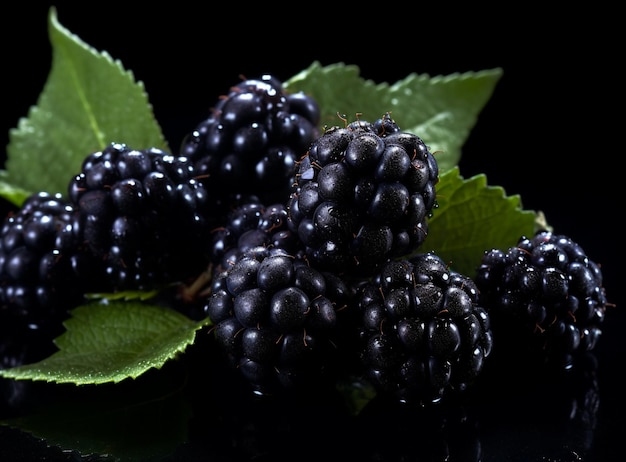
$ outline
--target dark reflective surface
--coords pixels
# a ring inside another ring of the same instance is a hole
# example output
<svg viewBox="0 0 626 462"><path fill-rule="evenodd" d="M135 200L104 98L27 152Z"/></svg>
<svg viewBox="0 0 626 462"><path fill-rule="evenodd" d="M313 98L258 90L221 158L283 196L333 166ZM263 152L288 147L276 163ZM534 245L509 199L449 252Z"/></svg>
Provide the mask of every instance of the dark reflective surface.
<svg viewBox="0 0 626 462"><path fill-rule="evenodd" d="M243 397L229 380L215 380L217 373L207 361L208 375L187 363L169 365L165 370L116 387L74 389L43 384L2 383L1 417L27 415L30 409L53 409L44 418L48 426L58 418L59 439L81 447L90 431L94 440L109 434L124 435L116 443L137 449L137 460L193 461L360 460L368 461L607 462L624 460L626 421L623 370L626 360L624 300L618 275L623 274L623 226L617 224L623 195L620 169L615 169L620 143L603 106L615 93L608 80L610 59L613 42L602 11L588 10L564 25L562 18L534 12L517 12L515 19L482 14L454 23L450 8L422 9L420 18L397 11L374 11L380 22L346 24L354 9L339 13L337 5L314 5L322 13L281 22L254 9L216 10L203 15L186 5L132 12L105 4L78 6L56 1L60 22L98 50L106 50L145 83L155 114L174 149L187 131L205 117L214 97L223 93L242 73L251 76L271 71L285 80L319 59L324 65L339 62L359 65L363 78L392 83L414 72L436 75L503 67L503 77L468 138L460 166L465 177L484 172L491 184L504 186L508 194L520 194L527 209L542 210L558 232L570 235L602 266L608 298L616 306L608 311L598 348L567 374L544 374L523 368L489 366L471 392L435 411L421 412L374 400L356 417L347 412L339 396L308 396L295 402L265 402ZM51 65L46 23L49 4L4 6L4 18L15 26L1 30L4 61L2 144L8 143L8 132L36 101ZM76 451L61 449L17 430L0 427L0 461L56 461L103 460L101 456L79 456ZM102 408L115 403L117 412L98 424L84 415L102 415ZM135 409L137 397L151 404L137 413L124 410ZM239 27L250 13L255 27ZM393 14L392 20L382 21L382 14Z"/></svg>
<svg viewBox="0 0 626 462"><path fill-rule="evenodd" d="M624 320L616 315L606 318L614 326L607 326L604 341L597 352L578 356L572 369L558 371L517 362L490 361L474 386L463 395L453 396L431 408L421 409L409 407L377 397L369 401L357 415L350 412L343 395L329 391L296 396L258 398L248 393L212 355L210 343L200 342L183 358L136 380L109 386L77 387L25 382L2 382L4 397L3 417L30 416L25 422L40 435L46 435L48 442L8 427L0 427L0 457L5 460L93 461L97 460L252 461L300 460L311 461L332 457L338 460L464 462L619 461L623 452L624 404L620 369L615 361L624 358L624 350L618 339L618 323Z"/></svg>

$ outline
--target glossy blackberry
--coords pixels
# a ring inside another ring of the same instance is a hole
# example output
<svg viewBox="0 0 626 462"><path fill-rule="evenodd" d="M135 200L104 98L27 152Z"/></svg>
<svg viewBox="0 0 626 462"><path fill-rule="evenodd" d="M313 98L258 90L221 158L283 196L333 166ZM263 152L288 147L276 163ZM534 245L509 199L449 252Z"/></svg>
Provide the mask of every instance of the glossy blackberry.
<svg viewBox="0 0 626 462"><path fill-rule="evenodd" d="M90 252L105 265L106 279L101 290L138 290L153 289L169 283L182 281L197 274L207 263L207 237L211 219L207 207L211 200L198 177L189 158L173 156L157 148L138 150L123 144L112 143L103 150L88 155L83 163L81 172L70 181L69 194L72 204L78 212L74 225L82 242L86 244Z"/></svg>
<svg viewBox="0 0 626 462"><path fill-rule="evenodd" d="M499 343L498 351L506 358L521 354L526 358L569 366L577 352L594 350L599 339L607 305L607 300L600 266L587 256L583 248L567 236L541 230L532 237L521 237L516 246L506 250L494 249L485 252L476 273L475 280L480 292L481 303L491 314L495 339Z"/></svg>
<svg viewBox="0 0 626 462"><path fill-rule="evenodd" d="M212 292L207 302L207 313L214 326L214 335L217 343L230 364L234 367L257 394L272 394L278 391L290 391L308 389L332 383L335 377L337 358L335 339L338 332L339 312L346 304L347 289L338 279L323 273L308 265L305 260L293 257L280 248L269 249L263 248L245 253L229 268L213 278Z"/></svg>
<svg viewBox="0 0 626 462"><path fill-rule="evenodd" d="M478 304L478 290L470 278L453 271L434 253L416 253L409 259L393 260L384 265L374 278L360 287L355 299L362 313L361 332L361 357L365 375L379 392L402 402L422 405L439 401L448 393L463 391L478 377L492 348L492 337L488 313Z"/></svg>
<svg viewBox="0 0 626 462"><path fill-rule="evenodd" d="M296 176L294 180L295 188L289 199L289 227L298 234L312 263L321 268L363 276L371 275L390 259L406 255L417 249L427 236L427 220L436 204L435 186L438 181L438 165L421 138L413 134L401 131L388 114L375 122L355 121L345 127L332 127L313 142L307 154L300 159Z"/></svg>
<svg viewBox="0 0 626 462"><path fill-rule="evenodd" d="M297 235L290 230L287 225L287 209L285 203L278 203L267 206L263 204L258 200L252 200L237 207L229 213L225 225L214 230L211 235L211 261L220 269L226 269L239 259L241 255L250 249L260 246L270 248L281 248L295 256L299 251L301 246Z"/></svg>
<svg viewBox="0 0 626 462"><path fill-rule="evenodd" d="M78 244L72 224L74 215L74 207L60 195L41 192L29 196L20 208L6 217L0 231L0 332L0 336L11 335L18 337L23 336L25 330L60 331L61 322L67 317L69 310L84 301L85 276L92 266L85 261Z"/></svg>
<svg viewBox="0 0 626 462"><path fill-rule="evenodd" d="M302 247L297 235L288 229L286 222L286 205L278 203L268 206L263 205L258 198L252 197L234 208L227 216L223 225L213 229L207 239L210 239L209 264L192 283L177 287L178 298L183 302L179 307L182 312L192 319L202 319L206 314L205 299L210 290L212 275L217 274L232 266L244 254L248 252L263 252L267 249L274 249L278 248L295 256L302 254Z"/></svg>
<svg viewBox="0 0 626 462"><path fill-rule="evenodd" d="M183 139L180 154L191 158L202 177L212 197L227 202L232 194L257 195L264 204L284 203L289 195L296 161L305 153L311 143L319 134L320 111L315 99L301 92L291 94L284 89L282 83L275 76L265 75L257 79L244 80L231 88L228 93L217 102L210 117L203 121Z"/></svg>

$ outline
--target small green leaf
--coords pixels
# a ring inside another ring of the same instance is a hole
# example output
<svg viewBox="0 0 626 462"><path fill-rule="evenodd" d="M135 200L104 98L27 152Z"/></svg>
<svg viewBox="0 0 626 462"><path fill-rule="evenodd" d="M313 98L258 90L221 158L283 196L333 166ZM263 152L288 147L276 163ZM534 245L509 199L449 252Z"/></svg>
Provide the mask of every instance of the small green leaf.
<svg viewBox="0 0 626 462"><path fill-rule="evenodd" d="M373 121L388 112L403 130L420 136L431 149L438 152L437 158L441 172L445 172L458 164L463 146L481 111L490 98L502 74L502 69L498 68L476 72L456 73L446 76L434 76L413 73L393 84L378 83L360 78L358 66L339 63L323 67L316 61L310 67L286 81L284 86L291 91L303 91L316 99L322 111L322 124L331 126L344 124L337 114L347 117L349 122L355 120L357 113L364 120Z"/></svg>
<svg viewBox="0 0 626 462"><path fill-rule="evenodd" d="M196 332L210 321L194 322L173 309L134 302L113 301L80 306L72 310L72 317L65 322L66 331L55 340L59 351L39 362L0 371L0 376L21 380L27 379L61 383L96 384L121 381L127 378L135 378L152 368L159 368L168 360L173 358L195 340Z"/></svg>
<svg viewBox="0 0 626 462"><path fill-rule="evenodd" d="M535 227L536 213L522 209L521 199L518 195L506 196L504 189L498 186L489 186L485 175L477 175L468 179L462 178L457 167L439 176L440 180L437 186L437 199L438 205L429 221L428 236L423 247L419 251L435 250L445 261L450 263L452 269L472 277L485 251L494 248L505 249L515 244L522 235L533 235Z"/></svg>
<svg viewBox="0 0 626 462"><path fill-rule="evenodd" d="M376 395L376 390L371 383L360 378L350 377L348 379L339 381L336 387L343 399L351 415L358 415L365 407Z"/></svg>
<svg viewBox="0 0 626 462"><path fill-rule="evenodd" d="M126 291L113 292L101 293L89 293L85 294L85 297L90 300L109 300L107 301L120 300L128 301L133 300L139 300L143 301L151 299L155 297L159 294L159 290L141 291L128 290Z"/></svg>
<svg viewBox="0 0 626 462"><path fill-rule="evenodd" d="M30 108L28 116L20 119L17 127L9 131L9 143L7 147L6 174L1 180L6 184L0 184L0 191L6 199L18 202L24 198L14 194L5 194L11 187L30 192L45 192L67 194L67 186L72 176L80 171L81 163L87 155L102 149L112 142L124 143L138 149L153 147L168 149L159 125L156 121L143 84L135 81L132 73L125 71L121 63L112 59L106 52L98 53L62 26L57 20L56 11L52 6L49 15L49 35L53 51L51 71L36 106Z"/></svg>
<svg viewBox="0 0 626 462"><path fill-rule="evenodd" d="M7 180L8 175L6 170L0 170L0 197L3 197L11 203L18 206L22 204L31 193L31 191L26 190L8 183Z"/></svg>

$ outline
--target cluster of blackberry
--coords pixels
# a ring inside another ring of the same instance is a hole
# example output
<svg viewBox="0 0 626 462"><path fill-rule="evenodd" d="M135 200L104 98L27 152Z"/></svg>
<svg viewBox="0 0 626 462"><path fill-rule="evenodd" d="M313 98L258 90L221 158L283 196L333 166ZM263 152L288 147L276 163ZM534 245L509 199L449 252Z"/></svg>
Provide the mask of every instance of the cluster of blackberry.
<svg viewBox="0 0 626 462"><path fill-rule="evenodd" d="M211 178L206 183L209 195L221 206L221 211L227 213L233 202L238 203L241 196L248 198L255 196L264 204L282 203L290 192L293 168L312 141L319 136L320 110L315 100L302 92L290 93L284 91L282 83L272 75L264 75L257 79L247 79L233 86L225 96L219 99L210 116L189 133L183 141L179 154L188 158L195 164L199 175Z"/></svg>
<svg viewBox="0 0 626 462"><path fill-rule="evenodd" d="M214 247L216 269L204 310L214 323L216 344L225 352L230 364L242 374L256 392L263 394L318 384L313 378L336 379L339 372L361 369L345 364L359 361L362 308L356 301L359 285L375 276L385 263L414 251L423 243L427 233L427 220L436 204L435 185L438 180L438 167L433 155L418 136L402 131L388 113L373 122L359 120L328 128L302 152L292 170L290 194L267 210L262 201L250 201L238 207L230 214L225 227L217 232Z"/></svg>
<svg viewBox="0 0 626 462"><path fill-rule="evenodd" d="M270 198L270 188L289 188L295 159L318 134L319 110L315 101L302 93L287 94L278 80L270 76L240 82L215 106L215 112L185 139L177 156L154 147L139 149L115 142L86 156L79 172L68 180L67 194L34 193L18 210L6 216L0 235L0 339L20 338L22 331L37 332L51 340L62 331L62 321L68 317L71 309L86 301L86 294L138 290L158 290L173 284L189 284L215 260L219 246L243 245L232 240L235 232L241 234L248 223L234 223L236 213L241 218L247 208ZM264 227L275 232L286 210L280 203L277 209L267 208ZM218 233L230 219L229 233Z"/></svg>
<svg viewBox="0 0 626 462"><path fill-rule="evenodd" d="M428 234L428 221L437 206L436 193L439 171L436 159L419 136L402 130L388 113L371 122L359 120L319 130L320 111L314 99L303 93L288 93L276 78L269 75L237 83L213 107L213 113L185 137L176 156L154 148L138 150L116 142L86 157L80 172L69 181L67 198L40 193L30 197L19 211L7 217L0 235L0 334L5 337L18 318L24 328L32 330L45 325L57 326L91 292L161 289L175 284L183 288L186 314L210 318L212 343L242 379L258 394L317 387L354 373L369 381L379 393L402 402L438 402L449 392L465 390L478 377L495 344L513 327L532 334L563 354L595 347L606 303L600 270L570 239L545 233L522 239L514 250L487 252L475 278L451 271L436 253L419 251Z"/></svg>
<svg viewBox="0 0 626 462"><path fill-rule="evenodd" d="M136 150L122 144L111 144L103 150L89 155L84 160L81 172L69 181L69 197L76 211L73 229L76 238L97 262L104 277L97 279L102 291L147 290L158 288L172 281L184 281L205 268L206 236L212 224L208 211L211 200L190 159L180 156L175 156L158 149ZM197 251L189 252L190 247Z"/></svg>
<svg viewBox="0 0 626 462"><path fill-rule="evenodd" d="M406 255L421 246L427 234L427 219L436 203L435 186L438 180L438 168L436 160L423 141L416 135L402 131L388 114L372 124L361 120L344 127L331 127L311 145L306 155L299 163L294 182L296 188L289 200L289 228L296 232L306 247L306 253L312 263L323 268L353 275L370 276L385 262L392 258Z"/></svg>
<svg viewBox="0 0 626 462"><path fill-rule="evenodd" d="M493 338L488 314L478 303L478 289L470 277L450 270L444 261L433 252L415 254L408 258L397 259L387 262L378 274L360 287L356 299L363 316L361 331L362 346L360 350L367 377L380 389L393 395L401 402L439 401L450 390L463 391L476 379L493 347Z"/></svg>
<svg viewBox="0 0 626 462"><path fill-rule="evenodd" d="M61 323L67 316L66 307L72 307L83 301L84 294L80 283L91 267L87 254L78 243L73 228L75 212L73 205L61 196L42 192L30 195L17 212L6 217L0 232L0 338L3 344L19 345L19 339L32 340L33 332L41 332L42 336L58 335L61 331Z"/></svg>
<svg viewBox="0 0 626 462"><path fill-rule="evenodd" d="M267 394L282 389L314 389L327 380L334 378L333 369L337 366L334 340L338 331L339 317L338 308L342 306L346 291L345 285L335 285L336 279L328 280L325 273L310 266L306 260L292 255L280 248L259 247L254 250L246 252L227 270L220 273L213 279L211 293L207 305L207 313L215 324L215 337L233 366L241 372L258 394Z"/></svg>
<svg viewBox="0 0 626 462"><path fill-rule="evenodd" d="M481 304L489 308L498 343L498 355L509 359L516 357L537 362L556 363L560 366L571 367L579 353L589 352L595 348L601 334L607 305L607 299L599 265L588 257L583 249L569 237L542 229L532 237L521 237L516 246L508 249L491 249L485 252L476 273L475 281L480 291Z"/></svg>

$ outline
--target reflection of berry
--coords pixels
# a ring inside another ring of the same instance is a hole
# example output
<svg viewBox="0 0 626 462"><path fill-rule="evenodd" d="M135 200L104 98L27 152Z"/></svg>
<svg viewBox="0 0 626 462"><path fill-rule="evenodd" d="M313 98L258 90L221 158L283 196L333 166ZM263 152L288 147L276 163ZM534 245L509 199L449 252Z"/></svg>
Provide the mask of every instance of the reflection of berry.
<svg viewBox="0 0 626 462"><path fill-rule="evenodd" d="M483 368L485 358L491 353L492 339L488 314L478 304L478 291L470 278L450 270L438 255L431 253L416 254L409 259L391 261L385 265L372 281L359 287L357 301L362 311L362 336L363 344L361 358L365 367L365 374L377 389L403 402L424 403L439 401L450 390L463 391L476 379Z"/></svg>
<svg viewBox="0 0 626 462"><path fill-rule="evenodd" d="M141 290L183 280L200 272L206 264L205 240L208 229L205 206L210 200L203 186L196 178L196 173L189 159L170 155L156 148L136 150L122 144L111 144L104 149L89 155L84 160L81 172L72 179L69 185L69 195L73 206L77 211L76 229L82 242L86 243L90 252L105 265L107 277L100 290Z"/></svg>
<svg viewBox="0 0 626 462"><path fill-rule="evenodd" d="M478 462L483 460L479 423L476 416L460 402L450 401L438 405L419 408L405 405L389 399L389 396L378 395L371 400L358 415L354 424L354 452L353 459L365 462L383 461L387 462L416 461L443 462ZM416 435L419 435L419 444L415 444Z"/></svg>
<svg viewBox="0 0 626 462"><path fill-rule="evenodd" d="M569 237L542 230L531 238L521 237L516 246L505 250L493 249L485 252L475 278L480 294L481 302L491 315L494 335L499 343L498 351L509 356L519 351L525 358L530 353L548 362L556 361L568 366L574 354L580 351L589 351L594 349L600 336L607 303L600 267L585 254L584 250Z"/></svg>
<svg viewBox="0 0 626 462"><path fill-rule="evenodd" d="M297 160L302 156L319 133L318 126L320 114L316 101L303 93L290 93L284 90L281 82L272 76L265 75L260 78L245 80L232 87L226 96L219 100L209 118L203 121L183 140L180 153L192 159L210 194L214 199L225 202L223 214L227 213L231 195L256 195L265 204L285 202L289 196L294 168Z"/></svg>
<svg viewBox="0 0 626 462"><path fill-rule="evenodd" d="M402 131L387 115L372 124L364 121L353 122L344 128L332 127L312 143L306 155L300 160L294 183L296 187L289 200L289 225L305 245L308 258L318 267L348 274L370 275L389 259L410 253L422 244L427 234L427 219L435 203L435 185L438 180L438 169L436 161L422 140L418 136Z"/></svg>
<svg viewBox="0 0 626 462"><path fill-rule="evenodd" d="M192 348L200 354L196 359L202 361L202 367L188 368L187 373L195 374L186 384L195 408L189 424L189 444L179 445L172 457L167 458L173 461L279 461L292 460L288 454L298 454L297 461L320 461L328 459L329 448L333 447L333 454L346 461L352 460L355 448L347 438L354 418L346 408L343 396L333 387L316 388L308 393L280 393L270 397L260 397L250 392L248 384L226 367L216 354L220 353L214 342L215 338L203 336L202 340L208 342L196 350L197 342ZM317 435L321 430L323 434L323 444L311 444L311 435ZM207 362L207 350L210 355ZM323 429L319 428L323 421Z"/></svg>
<svg viewBox="0 0 626 462"><path fill-rule="evenodd" d="M525 461L550 461L613 460L613 458L599 456L606 448L598 444L596 431L601 408L601 380L598 374L599 363L593 352L586 351L576 355L569 368L537 367L536 363L530 364L511 356L508 349L507 354L501 361L490 360L480 379L472 405L481 412L482 435L489 437L482 442L490 449L489 453L508 454L518 454L514 460ZM499 342L494 329L494 353L499 352ZM540 436L542 444L527 444ZM502 384L506 384L507 394L502 393Z"/></svg>
<svg viewBox="0 0 626 462"><path fill-rule="evenodd" d="M338 330L338 311L342 306L346 288L335 285L335 278L328 283L325 274L308 265L304 260L293 257L281 249L257 249L243 255L229 268L214 277L207 312L215 327L215 339L230 361L259 394L271 393L279 388L290 390L295 388L312 387L333 378L333 364L337 357L335 340Z"/></svg>
<svg viewBox="0 0 626 462"><path fill-rule="evenodd" d="M52 326L50 320L46 320L49 328L44 330L40 329L32 329L24 330L14 322L7 324L5 319L0 327L0 370L11 368L40 361L57 351L57 347L53 343L53 338L61 332L61 324ZM32 381L16 380L0 377L0 415L5 419L10 415L23 412L26 406L32 405L41 397L31 393L36 385Z"/></svg>

